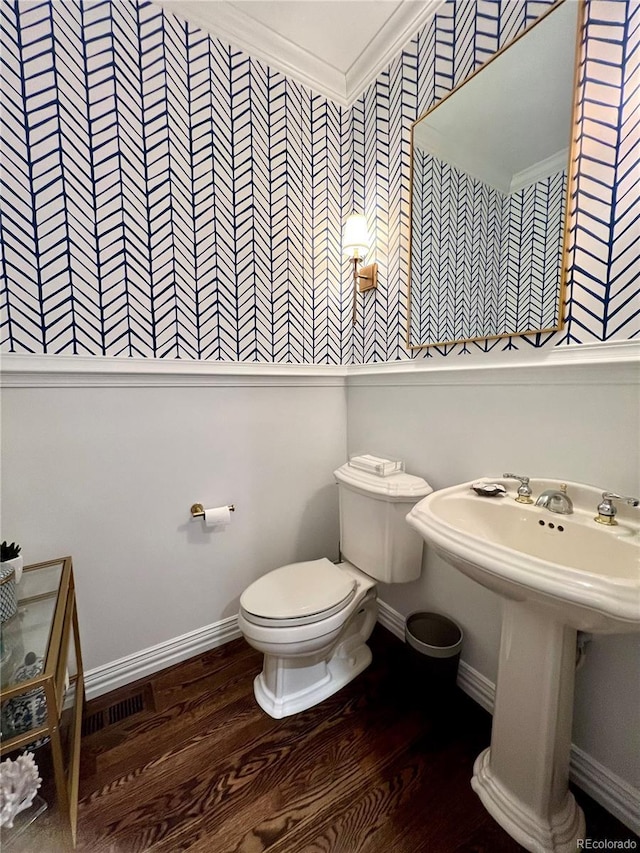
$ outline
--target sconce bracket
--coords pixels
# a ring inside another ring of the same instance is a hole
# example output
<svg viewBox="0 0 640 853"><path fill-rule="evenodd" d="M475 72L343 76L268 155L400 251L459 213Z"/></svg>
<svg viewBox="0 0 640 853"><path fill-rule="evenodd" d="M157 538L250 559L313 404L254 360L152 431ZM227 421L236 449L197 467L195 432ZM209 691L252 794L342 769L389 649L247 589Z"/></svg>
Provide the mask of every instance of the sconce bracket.
<svg viewBox="0 0 640 853"><path fill-rule="evenodd" d="M377 288L377 283L378 265L374 263L365 267L362 267L357 274L358 290L361 292Z"/></svg>

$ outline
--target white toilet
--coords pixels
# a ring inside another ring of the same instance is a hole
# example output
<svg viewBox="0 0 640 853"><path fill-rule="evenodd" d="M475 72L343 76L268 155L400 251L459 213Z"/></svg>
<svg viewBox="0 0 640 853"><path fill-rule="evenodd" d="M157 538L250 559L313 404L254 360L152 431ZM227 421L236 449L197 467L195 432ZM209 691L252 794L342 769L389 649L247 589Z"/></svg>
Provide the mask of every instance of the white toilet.
<svg viewBox="0 0 640 853"><path fill-rule="evenodd" d="M245 590L240 599L239 627L248 644L264 654L263 670L254 680L254 693L259 706L274 718L285 717L318 704L356 677L371 662L371 652L366 644L377 619L376 580L386 583L401 583L417 579L421 571L423 540L406 522L405 517L413 505L433 490L424 479L398 471L383 476L367 468L385 471L393 465L378 465L388 461L366 456L355 458L334 472L339 488L341 563L335 564L325 558L281 567L258 579Z"/></svg>

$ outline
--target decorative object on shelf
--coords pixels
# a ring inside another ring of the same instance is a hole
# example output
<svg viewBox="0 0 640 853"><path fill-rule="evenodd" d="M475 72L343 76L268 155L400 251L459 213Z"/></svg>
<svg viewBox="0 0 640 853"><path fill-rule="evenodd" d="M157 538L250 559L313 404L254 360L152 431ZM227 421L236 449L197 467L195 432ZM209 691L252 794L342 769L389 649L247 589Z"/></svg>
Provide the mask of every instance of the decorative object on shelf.
<svg viewBox="0 0 640 853"><path fill-rule="evenodd" d="M15 615L17 608L17 600L15 576L15 568L0 563L0 622L5 622Z"/></svg>
<svg viewBox="0 0 640 853"><path fill-rule="evenodd" d="M0 622L0 695L4 694L4 689L13 684L13 677L16 666L24 662L25 652L24 637L22 629L23 619L19 605L15 615L6 621Z"/></svg>
<svg viewBox="0 0 640 853"><path fill-rule="evenodd" d="M47 708L44 688L38 687L25 693L8 700L2 708L2 730L8 732L10 737L41 727L46 724L47 714ZM32 680L42 673L44 666L44 658L36 656L32 651L25 656L24 663L16 669L13 680L15 683ZM39 739L30 744L27 748L36 749L49 742L49 736Z"/></svg>
<svg viewBox="0 0 640 853"><path fill-rule="evenodd" d="M16 585L22 573L22 557L19 556L21 548L15 543L8 544L4 540L0 546L0 622L5 622L15 614L17 609L17 602Z"/></svg>
<svg viewBox="0 0 640 853"><path fill-rule="evenodd" d="M14 542L9 544L4 540L0 545L0 562L3 567L8 566L13 567L15 571L15 583L17 584L21 581L23 566L23 557L20 553L22 547Z"/></svg>
<svg viewBox="0 0 640 853"><path fill-rule="evenodd" d="M31 753L27 753L19 756L15 761L7 759L0 764L0 826L12 828L15 817L21 812L30 807L42 782L38 774L38 768Z"/></svg>

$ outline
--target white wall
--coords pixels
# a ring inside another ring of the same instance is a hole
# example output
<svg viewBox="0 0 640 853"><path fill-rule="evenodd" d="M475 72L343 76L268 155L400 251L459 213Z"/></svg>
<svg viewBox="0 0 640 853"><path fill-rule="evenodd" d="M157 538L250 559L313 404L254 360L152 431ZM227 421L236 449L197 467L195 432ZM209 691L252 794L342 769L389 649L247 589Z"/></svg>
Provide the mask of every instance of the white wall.
<svg viewBox="0 0 640 853"><path fill-rule="evenodd" d="M331 472L345 460L345 391L341 381L328 386L208 387L100 387L4 388L2 410L2 537L22 543L27 564L69 554L73 556L85 669L91 669L236 614L241 590L267 570L292 561L323 556L337 557L338 529L336 494ZM197 500L209 507L233 502L237 507L230 526L219 533L190 518L189 508Z"/></svg>
<svg viewBox="0 0 640 853"><path fill-rule="evenodd" d="M348 398L348 449L404 458L408 472L424 476L435 489L478 477L512 472L586 482L633 495L640 495L640 372L635 365L635 385L632 371L611 366L605 371L586 366L579 369L519 369L516 374L501 370L437 373L422 380L392 376L350 379ZM594 637L584 666L577 677L573 743L632 785L640 785L640 717L639 636ZM403 615L421 609L445 612L459 622L466 633L461 659L495 683L501 620L499 600L496 596L454 570L426 549L422 579L407 585L381 588L380 597Z"/></svg>
<svg viewBox="0 0 640 853"><path fill-rule="evenodd" d="M84 375L77 359L28 357L12 379L12 357L4 356L2 407L2 537L22 542L27 563L69 554L74 558L85 668L94 670L235 615L241 590L264 572L291 561L338 555L337 495L331 472L353 451L403 457L410 472L424 476L434 488L505 470L588 482L634 495L640 493L640 376L636 363L538 366L531 358L519 368L507 353L503 364L474 370L454 366L396 373L397 364L349 369L345 394L344 369L264 367L285 377L244 374L242 365L211 379L211 365L170 365L126 359L112 372L112 359L89 360L96 375ZM595 637L577 679L573 743L625 783L639 786L640 686L637 637ZM498 599L427 552L421 580L402 587L380 587L380 597L403 615L417 609L435 609L451 615L465 628L464 661L495 682L501 618ZM188 516L193 501L214 505L233 502L238 508L230 526L222 532L208 530ZM151 372L139 381L126 370ZM161 651L151 664L163 666ZM553 359L572 355L567 349Z"/></svg>

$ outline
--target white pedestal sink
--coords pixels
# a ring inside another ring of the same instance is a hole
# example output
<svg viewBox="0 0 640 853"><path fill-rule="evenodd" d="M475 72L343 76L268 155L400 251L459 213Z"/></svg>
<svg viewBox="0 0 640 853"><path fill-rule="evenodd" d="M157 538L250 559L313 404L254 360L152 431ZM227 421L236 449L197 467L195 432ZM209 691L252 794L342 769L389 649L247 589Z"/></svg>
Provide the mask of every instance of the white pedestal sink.
<svg viewBox="0 0 640 853"><path fill-rule="evenodd" d="M526 849L538 853L572 853L585 832L584 816L568 789L577 631L620 633L640 630L640 511L621 507L616 526L606 527L595 522L596 509L602 497L602 490L574 483L566 484L575 509L572 515L554 514L543 508L516 502L513 488L503 497L479 497L467 483L435 492L418 503L406 518L446 562L503 597L503 620L491 744L475 761L472 785L489 812L506 831ZM534 498L548 488L560 489L560 481L531 480ZM485 478L489 482L508 484L501 478Z"/></svg>

